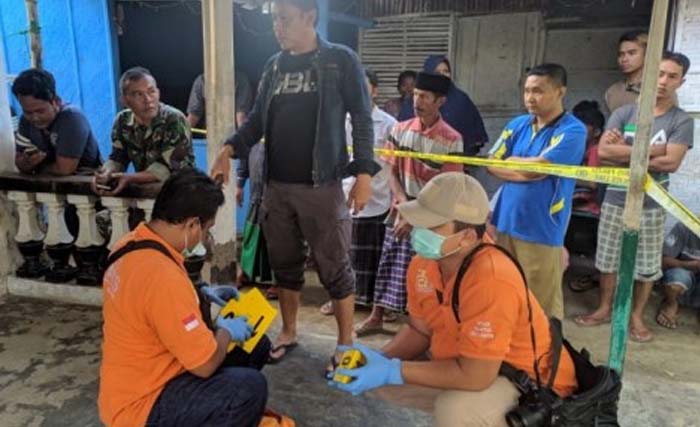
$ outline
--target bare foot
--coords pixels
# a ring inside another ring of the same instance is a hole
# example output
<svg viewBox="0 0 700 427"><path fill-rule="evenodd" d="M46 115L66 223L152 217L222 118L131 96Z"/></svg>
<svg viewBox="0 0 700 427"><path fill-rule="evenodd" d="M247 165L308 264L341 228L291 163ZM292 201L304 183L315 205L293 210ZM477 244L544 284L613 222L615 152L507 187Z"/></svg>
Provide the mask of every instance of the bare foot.
<svg viewBox="0 0 700 427"><path fill-rule="evenodd" d="M630 322L629 335L630 339L636 342L643 343L649 342L653 340L653 333L647 328L642 319L633 316L630 318Z"/></svg>

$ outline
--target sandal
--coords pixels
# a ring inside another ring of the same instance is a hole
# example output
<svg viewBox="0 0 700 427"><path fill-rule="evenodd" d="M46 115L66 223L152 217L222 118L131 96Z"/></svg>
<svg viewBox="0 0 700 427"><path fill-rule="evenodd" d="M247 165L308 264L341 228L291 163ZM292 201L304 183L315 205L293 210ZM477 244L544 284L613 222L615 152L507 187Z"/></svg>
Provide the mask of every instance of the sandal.
<svg viewBox="0 0 700 427"><path fill-rule="evenodd" d="M323 376L326 380L332 380L335 372L340 363L336 358L336 354L334 354L330 356L330 364L326 366Z"/></svg>
<svg viewBox="0 0 700 427"><path fill-rule="evenodd" d="M328 316L333 315L334 313L334 309L332 301L329 300L321 306L319 310L321 314Z"/></svg>
<svg viewBox="0 0 700 427"><path fill-rule="evenodd" d="M289 355L294 349L298 347L298 342L291 342L293 343L281 344L272 347L268 356L267 364L273 364L271 365L277 364ZM280 351L280 350L284 350L282 355L275 357L271 355Z"/></svg>
<svg viewBox="0 0 700 427"><path fill-rule="evenodd" d="M574 318L574 322L579 326L584 327L592 327L604 324L610 323L611 319L609 318L596 318L591 315L579 315Z"/></svg>
<svg viewBox="0 0 700 427"><path fill-rule="evenodd" d="M672 316L665 311L661 308L659 308L656 318L656 323L661 326L668 329L675 329L678 327L677 316Z"/></svg>
<svg viewBox="0 0 700 427"><path fill-rule="evenodd" d="M380 320L378 323L369 318L354 326L354 332L358 338L359 337L379 333L383 331L383 320Z"/></svg>
<svg viewBox="0 0 700 427"><path fill-rule="evenodd" d="M383 321L388 323L392 323L396 322L399 318L399 313L392 311L386 310L383 316Z"/></svg>

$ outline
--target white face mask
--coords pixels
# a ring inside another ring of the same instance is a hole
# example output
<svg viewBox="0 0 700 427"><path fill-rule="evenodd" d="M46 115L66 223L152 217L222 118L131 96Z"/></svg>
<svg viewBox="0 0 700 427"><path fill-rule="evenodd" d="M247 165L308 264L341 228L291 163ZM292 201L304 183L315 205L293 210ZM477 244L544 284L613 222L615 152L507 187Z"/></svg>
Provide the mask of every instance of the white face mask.
<svg viewBox="0 0 700 427"><path fill-rule="evenodd" d="M204 245L201 241L201 221L200 223L200 238L198 244L191 250L189 249L188 234L186 231L185 236L185 247L183 251L182 250L182 255L186 258L197 256L202 256L206 255L206 249Z"/></svg>

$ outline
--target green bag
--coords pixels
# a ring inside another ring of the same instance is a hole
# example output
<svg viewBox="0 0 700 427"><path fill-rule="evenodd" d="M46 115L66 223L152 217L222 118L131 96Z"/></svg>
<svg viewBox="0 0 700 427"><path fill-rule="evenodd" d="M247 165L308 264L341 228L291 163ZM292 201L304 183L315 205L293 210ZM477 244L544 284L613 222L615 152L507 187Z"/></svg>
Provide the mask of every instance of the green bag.
<svg viewBox="0 0 700 427"><path fill-rule="evenodd" d="M262 229L258 219L260 204L251 204L244 228L243 234L241 254L241 267L248 280L260 282L268 282L272 281L272 275L267 252L266 243Z"/></svg>

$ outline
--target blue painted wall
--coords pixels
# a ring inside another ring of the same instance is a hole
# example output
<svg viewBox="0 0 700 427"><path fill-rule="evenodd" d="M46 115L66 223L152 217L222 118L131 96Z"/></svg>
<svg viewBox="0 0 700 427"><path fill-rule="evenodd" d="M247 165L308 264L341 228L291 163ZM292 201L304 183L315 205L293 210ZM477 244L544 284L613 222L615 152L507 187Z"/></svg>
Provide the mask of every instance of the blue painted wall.
<svg viewBox="0 0 700 427"><path fill-rule="evenodd" d="M102 156L106 157L111 150L110 137L111 124L117 110L117 104L114 54L108 2L104 0L39 0L38 6L43 48L43 67L55 75L58 95L65 101L78 106L84 111L99 142ZM0 33L4 47L5 61L8 74L17 74L30 66L29 36L24 33L28 27L24 0L0 0ZM20 112L18 104L11 99L16 112Z"/></svg>

